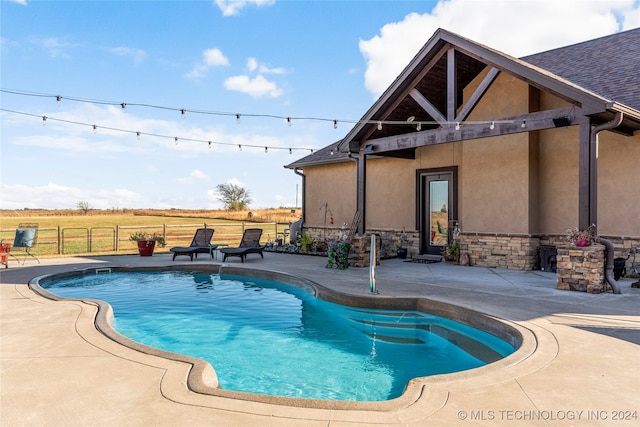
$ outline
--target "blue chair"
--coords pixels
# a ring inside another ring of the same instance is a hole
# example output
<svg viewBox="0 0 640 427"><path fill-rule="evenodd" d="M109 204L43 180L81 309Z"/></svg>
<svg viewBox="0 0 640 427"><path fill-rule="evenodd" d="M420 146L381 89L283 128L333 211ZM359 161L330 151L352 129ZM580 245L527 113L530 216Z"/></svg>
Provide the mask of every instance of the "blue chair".
<svg viewBox="0 0 640 427"><path fill-rule="evenodd" d="M21 264L25 264L27 257L33 257L39 264L39 260L31 251L36 244L39 224L35 223L21 223L16 230L13 246L11 248L10 255L20 262L19 258L15 254L15 250L24 249L24 258Z"/></svg>

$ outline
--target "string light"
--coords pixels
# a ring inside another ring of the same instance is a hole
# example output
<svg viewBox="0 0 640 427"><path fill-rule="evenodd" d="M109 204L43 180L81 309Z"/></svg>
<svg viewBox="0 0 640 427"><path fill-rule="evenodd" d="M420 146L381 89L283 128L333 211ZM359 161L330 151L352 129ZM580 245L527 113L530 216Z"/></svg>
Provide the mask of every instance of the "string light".
<svg viewBox="0 0 640 427"><path fill-rule="evenodd" d="M521 128L526 128L526 120L523 120L522 125L521 123Z"/></svg>
<svg viewBox="0 0 640 427"><path fill-rule="evenodd" d="M144 135L153 137L171 139L178 145L179 140L193 142L199 142L206 143L211 149L213 144L231 146L237 146L239 151L243 151L242 144L220 142L190 138L142 132L92 124L85 123L51 117L44 115L40 115L12 110L0 107L0 111L28 116L32 117L36 117L42 120L43 125L52 120L58 122L87 127L91 127L94 132L99 128L115 132L135 134L137 139ZM253 148L264 148L267 153L268 149L277 150L289 150L290 155L295 150L309 151L313 154L313 149L300 147L296 148L272 146L268 146L245 144L245 146Z"/></svg>
<svg viewBox="0 0 640 427"><path fill-rule="evenodd" d="M266 145L264 148L265 153L268 153L268 148Z"/></svg>
<svg viewBox="0 0 640 427"><path fill-rule="evenodd" d="M461 123L457 122L455 124L455 130L460 130L460 124Z"/></svg>
<svg viewBox="0 0 640 427"><path fill-rule="evenodd" d="M211 149L212 143L211 141L208 141L208 148Z"/></svg>
<svg viewBox="0 0 640 427"><path fill-rule="evenodd" d="M97 132L97 127L95 124L91 127L93 127L93 133L96 134Z"/></svg>
<svg viewBox="0 0 640 427"><path fill-rule="evenodd" d="M489 128L492 130L495 129L495 123L493 120L490 124Z"/></svg>
<svg viewBox="0 0 640 427"><path fill-rule="evenodd" d="M417 122L416 126L416 130L419 131L421 131L422 127L422 123L421 122Z"/></svg>
<svg viewBox="0 0 640 427"><path fill-rule="evenodd" d="M60 95L57 95L56 98L57 106L59 107L61 106L61 102L62 98Z"/></svg>
<svg viewBox="0 0 640 427"><path fill-rule="evenodd" d="M330 119L318 117L302 117L282 116L270 114L264 114L236 113L196 110L181 108L173 108L165 106L141 103L130 103L88 99L68 96L64 96L64 100L89 103L100 105L110 105L119 106L124 109L128 107L134 106L159 109L179 112L184 120L187 112L198 114L214 115L219 116L234 116L239 124L241 115L252 117L284 119L290 127L293 120L308 120L332 122L335 130L339 121L352 124L372 124L377 126L378 130L382 130L382 125L416 125L417 130L423 124L441 126L451 124L450 122L424 121L413 124L409 121L379 120L364 120ZM9 93L15 95L37 97L49 97L53 98L58 102L62 101L63 96L38 93L16 90L4 89L0 88L0 92ZM483 124L508 123L513 123L515 120L494 120L492 121L468 121L464 122L465 125L472 124ZM461 123L455 121L458 131ZM521 126L526 127L524 121Z"/></svg>

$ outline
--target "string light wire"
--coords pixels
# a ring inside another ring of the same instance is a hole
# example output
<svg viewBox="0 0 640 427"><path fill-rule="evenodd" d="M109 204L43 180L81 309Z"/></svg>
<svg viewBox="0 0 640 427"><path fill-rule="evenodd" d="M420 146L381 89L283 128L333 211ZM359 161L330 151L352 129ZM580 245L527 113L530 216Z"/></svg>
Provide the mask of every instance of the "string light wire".
<svg viewBox="0 0 640 427"><path fill-rule="evenodd" d="M144 103L138 103L117 101L110 101L76 97L38 93L20 90L0 88L0 92L21 96L25 96L47 98L52 98L58 103L64 100L101 105L117 106L123 109L129 109L132 107L139 107L157 109L168 111L174 111L180 113L181 117L185 119L186 113L219 116L227 116L236 118L237 123L240 123L240 117L265 118L284 120L290 127L293 121L319 121L331 123L336 130L339 123L360 124L372 124L377 126L378 130L382 130L382 126L391 125L416 125L414 123L403 120L362 120L326 118L309 116L284 116L273 114L243 113L234 112L212 111L170 107ZM513 120L485 120L483 121L465 121L464 124L479 124L486 125L491 123L496 124L513 123ZM456 123L429 121L420 120L421 126L428 125L435 125L437 126ZM462 123L457 123L458 127Z"/></svg>
<svg viewBox="0 0 640 427"><path fill-rule="evenodd" d="M306 151L313 153L314 149L301 147L288 147L270 146L266 147L263 145L241 144L215 141L167 135L123 129L112 127L86 123L70 120L57 118L46 115L41 115L12 110L0 107L0 111L37 118L41 120L45 124L52 121L87 127L91 128L94 133L99 129L123 133L134 134L138 140L142 136L147 136L173 140L176 145L180 141L206 143L210 148L212 144L227 146L237 146L240 150L244 147L264 149L266 153L269 149L276 150L288 150L291 155L293 150Z"/></svg>

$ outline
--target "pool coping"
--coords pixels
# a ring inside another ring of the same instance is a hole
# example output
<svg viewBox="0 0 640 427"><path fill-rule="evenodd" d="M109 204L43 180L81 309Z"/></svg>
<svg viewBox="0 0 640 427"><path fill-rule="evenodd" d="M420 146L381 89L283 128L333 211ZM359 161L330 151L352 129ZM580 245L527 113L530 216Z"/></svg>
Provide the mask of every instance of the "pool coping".
<svg viewBox="0 0 640 427"><path fill-rule="evenodd" d="M517 374L510 369L520 365L525 361L531 362L540 358L535 364L538 368L548 361L547 357L534 357L538 346L539 334L545 334L543 330L514 322L457 305L422 297L406 297L375 295L356 295L340 292L299 276L280 271L241 267L224 264L191 265L180 264L176 265L142 267L110 266L93 267L39 276L29 281L28 287L37 294L52 301L74 301L96 307L92 322L97 331L124 349L178 363L169 365L167 378L179 379L186 374L186 391L197 394L290 408L342 411L393 412L408 408L424 400L429 393L434 391L434 386L461 382L476 383L491 374L492 381L507 381ZM391 400L366 402L284 397L227 390L219 387L215 370L209 363L201 359L164 350L138 343L118 333L111 326L114 320L112 307L107 303L101 300L61 298L38 285L42 281L106 271L169 271L204 272L256 277L283 283L309 291L320 299L353 307L368 308L417 310L447 318L491 333L509 342L517 348L515 352L497 361L481 367L454 373L415 378L410 381L402 395ZM177 383L168 385L173 388L182 386Z"/></svg>

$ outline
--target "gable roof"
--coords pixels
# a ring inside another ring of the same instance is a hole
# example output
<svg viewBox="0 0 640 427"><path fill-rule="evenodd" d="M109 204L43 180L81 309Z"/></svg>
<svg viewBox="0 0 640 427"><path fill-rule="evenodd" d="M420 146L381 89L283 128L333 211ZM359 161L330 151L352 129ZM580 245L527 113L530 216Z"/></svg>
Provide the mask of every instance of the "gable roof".
<svg viewBox="0 0 640 427"><path fill-rule="evenodd" d="M407 66L360 120L338 144L332 144L325 148L333 148L334 154L328 158L324 149L290 164L286 168L298 168L308 165L346 160L350 144L412 132L416 130L405 122L408 117L427 123L421 130L436 130L444 120L452 123L458 105L451 105L451 99L447 92L447 79L451 77L447 62L452 58L456 64L455 77L457 84L455 90L455 102L461 101L463 88L488 67L509 73L540 89L551 93L582 108L583 113L591 116L595 123L602 123L612 119L617 111L626 112L622 126L628 134L640 128L640 74L636 70L640 69L640 28L518 59L440 28L434 34ZM377 121L385 121L384 127L377 126ZM454 58L447 55L453 46ZM422 94L427 101L420 103Z"/></svg>

